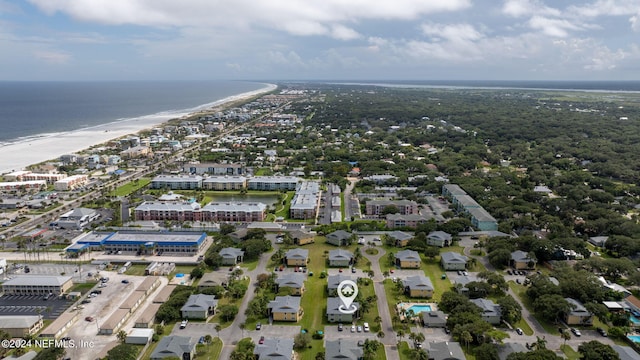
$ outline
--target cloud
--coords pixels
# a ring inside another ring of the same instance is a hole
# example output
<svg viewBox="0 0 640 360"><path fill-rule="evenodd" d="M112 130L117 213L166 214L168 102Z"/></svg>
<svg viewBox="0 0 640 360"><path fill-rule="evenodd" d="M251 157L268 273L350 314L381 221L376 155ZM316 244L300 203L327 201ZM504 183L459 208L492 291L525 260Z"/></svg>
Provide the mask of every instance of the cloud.
<svg viewBox="0 0 640 360"><path fill-rule="evenodd" d="M38 50L33 53L34 57L47 63L60 65L69 63L72 57L70 54L63 52L47 50Z"/></svg>
<svg viewBox="0 0 640 360"><path fill-rule="evenodd" d="M595 2L579 5L573 5L568 7L567 10L570 13L574 13L580 16L593 18L601 16L616 16L637 14L638 10L640 7L640 1L636 0L596 0Z"/></svg>
<svg viewBox="0 0 640 360"><path fill-rule="evenodd" d="M423 33L428 36L445 39L446 41L459 42L476 41L480 39L484 36L471 25L469 24L424 24L420 27Z"/></svg>
<svg viewBox="0 0 640 360"><path fill-rule="evenodd" d="M362 20L412 20L428 14L463 10L471 6L471 0L409 0L383 1L354 0L348 1L339 0L307 1L290 0L268 1L242 0L229 1L221 0L183 0L179 1L159 0L28 0L42 11L48 14L62 13L80 21L93 22L114 25L128 24L157 27L182 27L187 26L219 29L224 28L270 28L301 36L322 35L344 40L356 39L360 36L353 26Z"/></svg>
<svg viewBox="0 0 640 360"><path fill-rule="evenodd" d="M512 17L525 17L535 15L557 16L561 15L561 11L557 9L549 7L540 1L536 0L506 0L502 8L502 13Z"/></svg>
<svg viewBox="0 0 640 360"><path fill-rule="evenodd" d="M563 19L555 19L539 16L534 16L529 20L528 25L533 29L541 31L545 34L554 37L567 37L569 34L569 30L583 30L580 26L574 24L567 20Z"/></svg>
<svg viewBox="0 0 640 360"><path fill-rule="evenodd" d="M636 15L635 15L630 18L629 21L631 25L632 30L636 32L640 32L640 14Z"/></svg>

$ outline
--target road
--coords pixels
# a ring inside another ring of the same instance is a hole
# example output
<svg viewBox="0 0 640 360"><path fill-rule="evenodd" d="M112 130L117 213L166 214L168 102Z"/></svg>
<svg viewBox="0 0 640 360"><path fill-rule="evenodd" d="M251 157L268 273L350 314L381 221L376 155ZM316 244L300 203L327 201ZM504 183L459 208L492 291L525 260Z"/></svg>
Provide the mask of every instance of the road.
<svg viewBox="0 0 640 360"><path fill-rule="evenodd" d="M388 301L385 293L383 281L384 281L383 272L381 268L379 259L385 255L386 253L384 249L376 247L378 254L374 255L367 254L366 251L362 251L363 256L371 262L371 267L374 272L373 282L375 293L377 297L377 304L379 315L382 320L381 326L384 333L385 333L385 337L379 340L383 344L385 349L386 359L391 360L398 360L400 359L397 347L398 340L392 325L391 315L389 310Z"/></svg>

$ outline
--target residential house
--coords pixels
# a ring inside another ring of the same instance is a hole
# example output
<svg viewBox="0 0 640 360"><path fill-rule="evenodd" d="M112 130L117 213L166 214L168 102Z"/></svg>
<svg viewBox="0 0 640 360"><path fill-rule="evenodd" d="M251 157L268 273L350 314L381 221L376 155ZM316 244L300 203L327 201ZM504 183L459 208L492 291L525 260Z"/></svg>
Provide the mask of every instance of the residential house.
<svg viewBox="0 0 640 360"><path fill-rule="evenodd" d="M597 247L604 248L605 244L609 237L607 236L597 236L595 237L590 237L587 241L593 245Z"/></svg>
<svg viewBox="0 0 640 360"><path fill-rule="evenodd" d="M226 282L227 276L226 274L222 274L219 272L206 272L202 277L198 283L198 289L201 290L205 288L209 288L217 286L222 286Z"/></svg>
<svg viewBox="0 0 640 360"><path fill-rule="evenodd" d="M152 360L161 360L170 357L178 358L184 360L190 360L195 358L196 348L196 342L192 342L190 337L184 336L169 335L162 338L161 339L149 358Z"/></svg>
<svg viewBox="0 0 640 360"><path fill-rule="evenodd" d="M329 322L334 323L352 323L358 316L358 311L360 307L358 302L353 302L351 306L351 310L355 306L358 310L353 313L343 313L340 309L341 305L345 310L342 300L338 297L327 297L327 308L326 312L327 316Z"/></svg>
<svg viewBox="0 0 640 360"><path fill-rule="evenodd" d="M349 275L338 274L336 275L330 275L327 277L328 283L327 288L329 297L330 296L338 296L337 291L339 285L342 281L349 280L354 282L358 281L356 277L349 276Z"/></svg>
<svg viewBox="0 0 640 360"><path fill-rule="evenodd" d="M265 338L263 344L257 344L254 348L254 354L257 360L290 360L294 359L294 353L293 349L294 341L293 339L285 339Z"/></svg>
<svg viewBox="0 0 640 360"><path fill-rule="evenodd" d="M276 279L276 283L278 287L278 291L286 288L291 289L291 295L296 295L301 296L304 292L304 282L306 279L306 275L299 273L283 273Z"/></svg>
<svg viewBox="0 0 640 360"><path fill-rule="evenodd" d="M405 290L405 294L411 297L430 298L433 296L434 287L430 279L422 274L417 276L411 276L406 278L402 280Z"/></svg>
<svg viewBox="0 0 640 360"><path fill-rule="evenodd" d="M483 281L476 276L474 275L465 275L467 276L462 275L464 276L459 276L455 279L453 280L453 284L457 293L464 295L468 295L469 293L469 289L467 286L469 283Z"/></svg>
<svg viewBox="0 0 640 360"><path fill-rule="evenodd" d="M195 295L190 295L186 303L181 309L182 318L187 319L205 319L209 316L215 314L215 310L218 304L218 300L216 300L214 295L194 294Z"/></svg>
<svg viewBox="0 0 640 360"><path fill-rule="evenodd" d="M501 319L501 310L500 306L496 304L491 300L487 299L480 298L476 299L469 300L481 309L481 315L482 319L491 324L496 325L500 323Z"/></svg>
<svg viewBox="0 0 640 360"><path fill-rule="evenodd" d="M427 345L427 351L429 355L429 360L466 360L464 353L458 342L452 342L447 341L443 342L429 342Z"/></svg>
<svg viewBox="0 0 640 360"><path fill-rule="evenodd" d="M325 360L361 360L364 354L362 347L358 347L356 340L349 340L340 338L340 339L331 341L327 340L325 343Z"/></svg>
<svg viewBox="0 0 640 360"><path fill-rule="evenodd" d="M441 265L445 271L457 270L465 270L468 259L467 257L458 253L454 252L445 252L441 254Z"/></svg>
<svg viewBox="0 0 640 360"><path fill-rule="evenodd" d="M387 234L388 237L395 241L395 246L398 247L403 247L407 246L409 241L414 237L410 234L405 232L399 231L394 231Z"/></svg>
<svg viewBox="0 0 640 360"><path fill-rule="evenodd" d="M509 355L513 353L523 353L529 351L524 345L520 343L507 342L497 346L498 356L500 360L506 360Z"/></svg>
<svg viewBox="0 0 640 360"><path fill-rule="evenodd" d="M228 247L220 250L219 254L222 258L222 265L235 265L238 263L243 261L244 251L237 248Z"/></svg>
<svg viewBox="0 0 640 360"><path fill-rule="evenodd" d="M309 250L296 248L288 250L285 254L285 264L288 266L306 266L308 262L309 258Z"/></svg>
<svg viewBox="0 0 640 360"><path fill-rule="evenodd" d="M443 231L432 231L427 236L427 244L431 246L435 246L440 247L450 246L452 242L452 235L447 233Z"/></svg>
<svg viewBox="0 0 640 360"><path fill-rule="evenodd" d="M437 311L425 311L421 312L422 322L423 327L432 328L442 328L446 327L447 317L445 313L439 310Z"/></svg>
<svg viewBox="0 0 640 360"><path fill-rule="evenodd" d="M565 298L566 301L572 306L572 310L565 314L565 322L569 325L591 325L593 321L593 315L584 307L582 303L572 298Z"/></svg>
<svg viewBox="0 0 640 360"><path fill-rule="evenodd" d="M395 264L401 268L420 268L421 260L419 253L415 251L411 250L403 250L395 253Z"/></svg>
<svg viewBox="0 0 640 360"><path fill-rule="evenodd" d="M282 321L297 322L302 318L303 314L303 310L300 304L301 297L285 296L277 296L274 300L269 302L267 306L270 318L271 316L274 321Z"/></svg>
<svg viewBox="0 0 640 360"><path fill-rule="evenodd" d="M301 245L305 245L310 243L314 243L315 239L314 235L310 233L298 230L294 230L289 233L291 237L293 240L294 244L301 246Z"/></svg>
<svg viewBox="0 0 640 360"><path fill-rule="evenodd" d="M518 250L511 253L511 257L510 264L513 268L518 270L523 269L530 269L534 268L537 261L526 252Z"/></svg>
<svg viewBox="0 0 640 360"><path fill-rule="evenodd" d="M328 258L329 266L334 267L346 267L350 266L353 261L354 256L352 252L346 250L340 249L330 250Z"/></svg>
<svg viewBox="0 0 640 360"><path fill-rule="evenodd" d="M343 230L338 230L326 235L326 242L333 245L338 246L346 246L350 244L352 238L352 234Z"/></svg>

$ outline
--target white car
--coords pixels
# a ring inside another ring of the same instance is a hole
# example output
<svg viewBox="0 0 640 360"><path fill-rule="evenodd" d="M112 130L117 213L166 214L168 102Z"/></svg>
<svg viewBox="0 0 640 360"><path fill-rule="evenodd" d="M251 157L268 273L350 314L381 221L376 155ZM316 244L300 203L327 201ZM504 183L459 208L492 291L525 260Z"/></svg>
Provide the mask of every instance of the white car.
<svg viewBox="0 0 640 360"><path fill-rule="evenodd" d="M370 331L369 324L366 322L363 324L364 332L368 332Z"/></svg>
<svg viewBox="0 0 640 360"><path fill-rule="evenodd" d="M351 326L351 331L352 333L356 332L356 326L354 325Z"/></svg>

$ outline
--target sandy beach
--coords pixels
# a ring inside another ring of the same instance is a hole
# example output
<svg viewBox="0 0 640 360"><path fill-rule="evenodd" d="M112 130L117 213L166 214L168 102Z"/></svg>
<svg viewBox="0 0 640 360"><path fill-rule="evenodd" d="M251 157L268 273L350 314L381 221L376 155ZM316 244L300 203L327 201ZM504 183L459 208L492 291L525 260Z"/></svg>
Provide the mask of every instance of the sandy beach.
<svg viewBox="0 0 640 360"><path fill-rule="evenodd" d="M0 147L0 173L6 173L23 169L28 166L49 160L56 160L60 155L79 152L92 146L104 143L110 140L118 138L157 126L170 120L186 116L193 112L186 112L182 113L162 114L149 115L105 124L89 128L44 136L40 138L31 139L7 145ZM228 97L207 105L198 107L198 111L202 111L236 101L247 99L260 94L272 91L278 87L273 84L268 84L262 89Z"/></svg>

